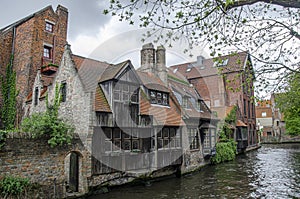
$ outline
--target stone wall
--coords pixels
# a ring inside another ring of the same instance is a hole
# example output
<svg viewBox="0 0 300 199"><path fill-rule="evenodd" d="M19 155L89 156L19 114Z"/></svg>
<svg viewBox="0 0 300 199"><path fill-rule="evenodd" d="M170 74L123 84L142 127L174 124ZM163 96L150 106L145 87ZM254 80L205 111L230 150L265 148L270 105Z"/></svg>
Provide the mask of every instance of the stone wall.
<svg viewBox="0 0 300 199"><path fill-rule="evenodd" d="M13 136L11 134L4 146L0 151L0 178L6 175L25 177L29 178L31 182L40 184L47 188L42 191L53 194L54 184L55 183L57 192L60 192L60 198L66 195L66 184L68 184L69 160L68 160L70 152L76 152L79 156L79 193L86 193L88 189L87 185L88 173L90 155L85 149L79 139L74 139L71 145L59 146L52 149L47 143L47 138L35 139L27 138L31 136L25 134L21 136L18 133Z"/></svg>

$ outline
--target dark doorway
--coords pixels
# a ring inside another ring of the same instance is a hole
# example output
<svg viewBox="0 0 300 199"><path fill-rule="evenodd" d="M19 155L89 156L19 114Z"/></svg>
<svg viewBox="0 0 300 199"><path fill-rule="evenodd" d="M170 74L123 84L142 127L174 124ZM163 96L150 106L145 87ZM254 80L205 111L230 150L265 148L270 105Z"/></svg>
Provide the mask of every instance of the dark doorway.
<svg viewBox="0 0 300 199"><path fill-rule="evenodd" d="M70 191L74 192L78 192L79 178L79 157L77 153L73 152L71 152L70 155L70 162L69 179L69 187Z"/></svg>

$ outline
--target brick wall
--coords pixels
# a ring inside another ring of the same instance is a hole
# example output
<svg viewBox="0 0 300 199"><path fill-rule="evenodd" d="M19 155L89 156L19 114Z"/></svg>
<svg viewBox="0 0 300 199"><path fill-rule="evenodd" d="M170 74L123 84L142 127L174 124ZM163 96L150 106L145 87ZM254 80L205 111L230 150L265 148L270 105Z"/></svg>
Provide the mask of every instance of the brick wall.
<svg viewBox="0 0 300 199"><path fill-rule="evenodd" d="M69 162L69 152L74 151L80 155L79 172L79 192L84 193L87 191L87 178L89 175L88 169L89 157L88 153L79 139L74 139L71 145L68 145L51 148L47 143L47 138L34 139L26 138L26 136L20 136L19 134L15 134L16 137L7 139L5 145L0 151L0 178L6 175L11 175L29 178L31 182L34 182L49 188L42 191L53 194L54 182L56 178L57 191L59 187L62 195L66 195L66 188L65 184L68 182ZM61 194L59 198L63 197Z"/></svg>
<svg viewBox="0 0 300 199"><path fill-rule="evenodd" d="M4 75L3 66L7 66L12 50L14 49L14 57L13 68L17 73L17 88L19 91L19 95L17 100L18 112L17 119L20 121L24 112L23 107L24 100L31 90L38 70L41 66L49 63L60 64L61 59L67 39L68 11L67 9L59 5L54 13L53 9L50 6L40 11L36 12L34 16L15 26L8 29L0 33L0 37L1 47L0 51L1 55L0 60L0 74ZM52 46L52 58L43 62L42 61L44 44ZM46 20L51 22L55 25L52 33L46 31L45 28ZM13 28L15 27L16 30L14 47L12 46L13 40Z"/></svg>

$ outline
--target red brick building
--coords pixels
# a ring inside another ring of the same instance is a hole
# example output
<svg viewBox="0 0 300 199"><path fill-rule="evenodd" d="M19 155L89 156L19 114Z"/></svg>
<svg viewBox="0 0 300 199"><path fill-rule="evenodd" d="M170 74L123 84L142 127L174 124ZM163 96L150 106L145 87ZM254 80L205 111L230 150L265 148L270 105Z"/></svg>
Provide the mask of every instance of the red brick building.
<svg viewBox="0 0 300 199"><path fill-rule="evenodd" d="M17 120L20 121L24 111L24 100L31 90L38 70L50 64L55 67L59 65L63 53L67 38L68 16L68 9L60 5L59 5L55 12L51 5L26 17L0 30L0 75L5 77L5 67L9 64L11 55L13 55L13 59L11 65L13 70L16 71L17 79L16 85L19 92L17 100L17 107L18 111L17 116Z"/></svg>
<svg viewBox="0 0 300 199"><path fill-rule="evenodd" d="M224 56L217 59L205 59L201 56L197 57L197 62L185 63L180 65L170 66L171 69L184 75L197 90L205 102L210 108L220 119L224 119L229 111L227 111L232 105L237 105L240 113L240 120L247 125L248 137L248 144L249 146L257 144L256 126L255 107L253 101L254 93L253 84L254 76L251 62L249 54L246 52L242 52L231 55Z"/></svg>

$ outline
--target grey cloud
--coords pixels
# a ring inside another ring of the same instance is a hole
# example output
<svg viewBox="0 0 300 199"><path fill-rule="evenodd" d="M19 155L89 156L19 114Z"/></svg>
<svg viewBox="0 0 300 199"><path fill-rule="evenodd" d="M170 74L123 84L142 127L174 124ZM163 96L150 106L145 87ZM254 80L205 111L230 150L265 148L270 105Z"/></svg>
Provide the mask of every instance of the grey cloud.
<svg viewBox="0 0 300 199"><path fill-rule="evenodd" d="M108 4L101 0L90 0L86 1L80 0L51 0L53 1L45 0L25 0L27 1L19 0L2 0L0 4L0 29L12 23L33 13L49 5L52 5L54 10L55 10L58 4L60 4L68 8L69 12L69 29L68 34L69 40L76 37L79 34L84 34L89 35L96 34L100 27L106 25L104 24L110 20L110 16L106 16L102 14L103 10Z"/></svg>

